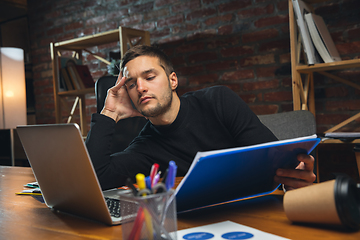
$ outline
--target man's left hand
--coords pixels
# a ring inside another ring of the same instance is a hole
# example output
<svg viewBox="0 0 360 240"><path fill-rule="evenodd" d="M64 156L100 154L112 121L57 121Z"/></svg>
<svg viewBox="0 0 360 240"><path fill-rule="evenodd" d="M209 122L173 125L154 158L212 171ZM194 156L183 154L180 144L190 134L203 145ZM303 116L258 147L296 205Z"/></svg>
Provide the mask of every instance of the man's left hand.
<svg viewBox="0 0 360 240"><path fill-rule="evenodd" d="M315 180L316 180L316 176L313 171L314 169L314 160L313 156L305 154L300 154L296 157L300 162L298 166L294 169L277 169L275 178L273 179L277 182L285 185L285 189L288 190L307 186L312 185Z"/></svg>

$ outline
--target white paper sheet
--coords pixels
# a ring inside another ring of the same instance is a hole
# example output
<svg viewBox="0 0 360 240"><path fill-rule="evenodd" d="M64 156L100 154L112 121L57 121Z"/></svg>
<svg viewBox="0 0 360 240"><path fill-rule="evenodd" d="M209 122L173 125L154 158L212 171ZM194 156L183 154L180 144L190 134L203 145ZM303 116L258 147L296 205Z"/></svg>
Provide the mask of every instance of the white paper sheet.
<svg viewBox="0 0 360 240"><path fill-rule="evenodd" d="M202 226L183 230L179 230L177 233L177 239L180 240L186 239L188 240L192 239L201 240L209 239L213 240L230 239L234 240L235 239L239 239L262 240L283 240L288 239L279 236L268 233L243 225L230 221L226 221Z"/></svg>

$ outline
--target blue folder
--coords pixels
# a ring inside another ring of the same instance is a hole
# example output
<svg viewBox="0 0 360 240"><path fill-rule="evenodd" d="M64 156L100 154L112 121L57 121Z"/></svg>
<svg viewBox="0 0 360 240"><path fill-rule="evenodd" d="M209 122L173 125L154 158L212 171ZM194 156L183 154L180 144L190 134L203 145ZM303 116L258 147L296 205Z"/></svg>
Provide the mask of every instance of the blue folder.
<svg viewBox="0 0 360 240"><path fill-rule="evenodd" d="M175 191L177 210L179 213L196 209L256 196L268 194L276 190L280 186L273 181L277 168L295 168L299 163L296 156L300 153L305 153L309 154L317 145L321 140L314 135L306 137L255 145L251 146L204 152L198 152L189 170Z"/></svg>

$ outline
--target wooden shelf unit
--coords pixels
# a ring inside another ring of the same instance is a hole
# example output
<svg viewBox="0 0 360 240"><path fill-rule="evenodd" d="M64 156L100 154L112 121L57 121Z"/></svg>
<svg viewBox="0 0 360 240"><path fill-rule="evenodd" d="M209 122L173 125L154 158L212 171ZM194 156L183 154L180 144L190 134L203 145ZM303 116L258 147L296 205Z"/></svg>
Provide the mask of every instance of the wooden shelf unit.
<svg viewBox="0 0 360 240"><path fill-rule="evenodd" d="M315 108L314 83L314 72L316 72L332 79L343 83L360 90L360 85L339 77L332 73L328 73L327 71L340 70L360 67L360 59L346 60L329 63L321 63L310 66L300 63L300 55L302 50L301 43L298 33L298 29L294 13L292 0L288 0L289 6L289 17L290 39L291 61L292 82L293 104L293 110L309 110L315 115ZM359 113L328 130L325 132L333 132L354 120L360 117L360 113ZM302 0L310 5L312 4L321 2L325 2L328 0ZM304 79L301 77L305 75Z"/></svg>
<svg viewBox="0 0 360 240"><path fill-rule="evenodd" d="M129 48L139 44L150 45L150 36L149 32L140 30L122 27L119 27L118 29L79 38L54 43L50 43L50 50L52 62L53 75L54 97L56 119L56 123L62 123L62 104L67 105L63 98L71 96L76 96L75 100L68 117L68 122L70 122L77 105L79 105L80 123L81 130L84 137L87 133L86 128L86 114L85 95L89 93L94 93L95 89L94 88L90 88L78 90L64 91L59 91L59 80L58 57L61 56L61 51L73 51L75 57L82 58L82 51L85 51L92 55L99 60L104 62L110 65L109 61L89 51L88 48L105 44L116 42L120 42L121 59Z"/></svg>

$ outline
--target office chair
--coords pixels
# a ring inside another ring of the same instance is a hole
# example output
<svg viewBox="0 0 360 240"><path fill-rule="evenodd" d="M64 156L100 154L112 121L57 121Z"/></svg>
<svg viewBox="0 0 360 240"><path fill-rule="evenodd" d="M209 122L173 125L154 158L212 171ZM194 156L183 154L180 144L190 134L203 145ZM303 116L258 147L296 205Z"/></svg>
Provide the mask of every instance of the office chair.
<svg viewBox="0 0 360 240"><path fill-rule="evenodd" d="M125 119L118 121L115 127L115 131L113 141L112 153L119 152L125 149L129 144L140 132L147 121L144 117L134 117L132 118ZM95 86L95 92L97 108L97 113L100 113L104 105L107 94L108 89L115 85L118 76L103 76L96 81Z"/></svg>
<svg viewBox="0 0 360 240"><path fill-rule="evenodd" d="M298 111L284 112L280 113L263 115L258 115L258 117L262 123L270 129L279 140L282 140L294 138L308 136L316 134L316 121L314 115L310 111L304 110L300 110Z"/></svg>

